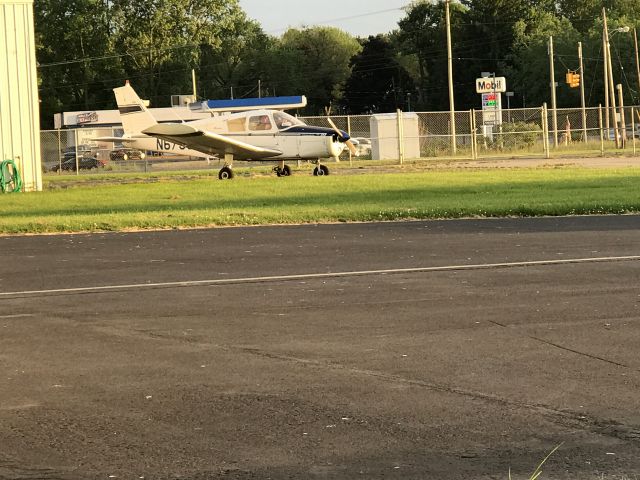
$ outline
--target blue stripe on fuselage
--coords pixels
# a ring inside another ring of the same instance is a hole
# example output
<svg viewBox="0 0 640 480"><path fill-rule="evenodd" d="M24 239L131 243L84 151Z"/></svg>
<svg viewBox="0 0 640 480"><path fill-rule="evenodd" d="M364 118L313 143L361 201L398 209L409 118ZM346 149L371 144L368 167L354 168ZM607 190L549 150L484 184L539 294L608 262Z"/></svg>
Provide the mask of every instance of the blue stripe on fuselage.
<svg viewBox="0 0 640 480"><path fill-rule="evenodd" d="M281 131L282 134L295 134L325 136L332 136L337 134L333 129L325 127L320 127L304 125L298 125L286 129ZM342 136L346 141L350 138L347 132L341 131Z"/></svg>

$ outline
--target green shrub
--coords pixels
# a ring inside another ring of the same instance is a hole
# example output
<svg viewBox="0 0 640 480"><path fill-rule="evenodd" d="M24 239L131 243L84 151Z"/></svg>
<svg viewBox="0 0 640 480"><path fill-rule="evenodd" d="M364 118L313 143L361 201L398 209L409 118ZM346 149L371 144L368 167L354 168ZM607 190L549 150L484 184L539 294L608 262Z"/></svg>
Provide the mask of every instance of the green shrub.
<svg viewBox="0 0 640 480"><path fill-rule="evenodd" d="M500 128L495 128L492 141L489 137L478 136L478 141L479 145L483 145L486 149L506 151L526 150L534 146L537 142L542 140L542 128L536 123L515 122L511 123L503 123Z"/></svg>

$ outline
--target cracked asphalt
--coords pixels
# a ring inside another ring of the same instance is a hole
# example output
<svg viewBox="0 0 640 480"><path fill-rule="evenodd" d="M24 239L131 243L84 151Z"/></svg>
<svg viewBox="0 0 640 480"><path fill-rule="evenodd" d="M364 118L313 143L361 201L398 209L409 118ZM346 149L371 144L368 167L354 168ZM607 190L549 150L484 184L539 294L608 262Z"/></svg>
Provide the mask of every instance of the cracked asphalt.
<svg viewBox="0 0 640 480"><path fill-rule="evenodd" d="M640 216L612 216L287 226L153 232L0 237L0 372L0 479L282 479L305 478L491 479L526 478L554 447L561 445L543 466L543 479L632 479L640 476Z"/></svg>

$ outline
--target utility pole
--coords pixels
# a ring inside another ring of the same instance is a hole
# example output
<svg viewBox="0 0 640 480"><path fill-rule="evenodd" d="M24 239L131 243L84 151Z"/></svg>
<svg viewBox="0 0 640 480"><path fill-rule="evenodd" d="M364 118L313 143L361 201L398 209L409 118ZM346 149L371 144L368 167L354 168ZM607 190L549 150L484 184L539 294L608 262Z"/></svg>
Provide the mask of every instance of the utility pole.
<svg viewBox="0 0 640 480"><path fill-rule="evenodd" d="M450 0L445 0L446 25L447 35L448 68L448 82L449 92L450 114L451 147L452 155L455 155L457 150L456 145L456 135L455 112L455 108L453 84L452 53L451 29L450 20Z"/></svg>
<svg viewBox="0 0 640 480"><path fill-rule="evenodd" d="M558 132L557 115L556 92L555 72L554 67L554 60L553 37L550 35L548 44L549 50L550 73L551 81L551 93L552 109L553 113L552 122L554 138L554 147L558 148Z"/></svg>
<svg viewBox="0 0 640 480"><path fill-rule="evenodd" d="M640 95L640 59L638 45L637 30L638 29L634 28L634 37L635 53L636 67L637 73L638 87L638 91Z"/></svg>
<svg viewBox="0 0 640 480"><path fill-rule="evenodd" d="M582 46L582 42L578 42L578 47L579 60L580 84L581 105L582 117L583 142L587 144L587 136L586 117L584 81L583 52Z"/></svg>
<svg viewBox="0 0 640 480"><path fill-rule="evenodd" d="M607 133L610 129L609 112L609 105L608 72L607 47L607 37L603 28L602 43L603 58L604 78L604 86L605 108L604 112L605 114L605 126Z"/></svg>
<svg viewBox="0 0 640 480"><path fill-rule="evenodd" d="M615 89L612 70L611 52L606 15L606 10L603 6L603 14L604 32L606 40L607 59L608 71L609 92L611 101L610 103L613 114L613 121L614 133L616 148L620 148L620 143L617 117L616 112L616 106Z"/></svg>
<svg viewBox="0 0 640 480"><path fill-rule="evenodd" d="M258 97L261 98L262 98L261 85L261 79L258 79Z"/></svg>
<svg viewBox="0 0 640 480"><path fill-rule="evenodd" d="M197 95L196 76L195 69L192 69L192 81L193 93L194 101L197 101Z"/></svg>

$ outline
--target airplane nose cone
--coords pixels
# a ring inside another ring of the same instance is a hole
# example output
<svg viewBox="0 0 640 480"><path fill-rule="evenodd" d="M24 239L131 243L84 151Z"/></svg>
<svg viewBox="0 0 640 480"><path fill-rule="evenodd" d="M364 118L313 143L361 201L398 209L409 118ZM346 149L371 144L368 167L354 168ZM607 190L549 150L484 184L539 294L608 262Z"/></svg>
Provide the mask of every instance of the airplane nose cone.
<svg viewBox="0 0 640 480"><path fill-rule="evenodd" d="M328 144L328 152L330 157L338 157L342 153L345 148L346 144L340 139L329 139Z"/></svg>

